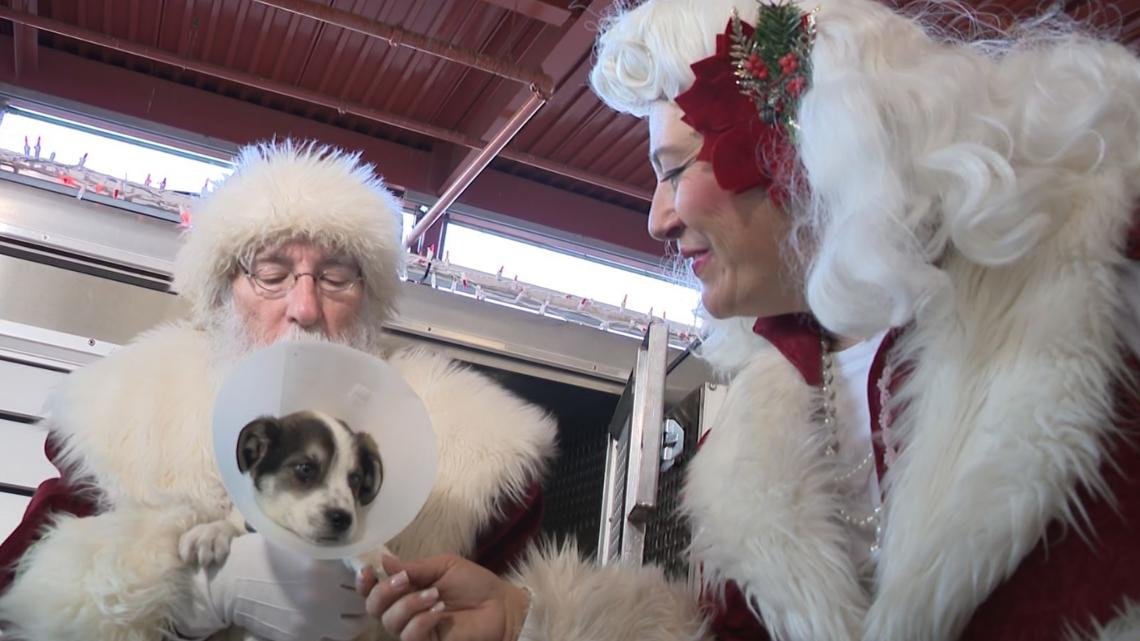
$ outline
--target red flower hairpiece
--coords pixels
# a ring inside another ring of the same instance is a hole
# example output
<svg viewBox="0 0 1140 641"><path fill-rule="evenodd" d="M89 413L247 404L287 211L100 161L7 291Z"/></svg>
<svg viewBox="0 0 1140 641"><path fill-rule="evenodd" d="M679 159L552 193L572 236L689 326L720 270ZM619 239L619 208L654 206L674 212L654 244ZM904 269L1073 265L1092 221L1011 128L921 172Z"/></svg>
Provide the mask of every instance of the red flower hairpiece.
<svg viewBox="0 0 1140 641"><path fill-rule="evenodd" d="M807 14L785 1L773 3L761 2L755 27L742 21L734 10L724 33L717 36L715 55L690 65L696 78L693 86L674 100L684 112L683 121L703 135L704 143L696 159L711 162L719 187L737 193L764 186L773 200L781 208L787 203L789 178L798 170L793 141L796 128L794 117L799 98L807 88L810 71L810 52L815 33L815 12Z"/></svg>

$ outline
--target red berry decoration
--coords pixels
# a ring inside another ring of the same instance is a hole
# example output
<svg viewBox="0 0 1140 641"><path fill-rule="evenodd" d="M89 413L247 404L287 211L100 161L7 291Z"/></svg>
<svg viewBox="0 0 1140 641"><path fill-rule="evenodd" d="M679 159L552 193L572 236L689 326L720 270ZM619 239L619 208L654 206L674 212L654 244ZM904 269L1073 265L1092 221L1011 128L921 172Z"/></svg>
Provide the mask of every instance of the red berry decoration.
<svg viewBox="0 0 1140 641"><path fill-rule="evenodd" d="M780 58L778 62L782 70L785 75L790 75L798 69L798 61L794 52L789 52Z"/></svg>
<svg viewBox="0 0 1140 641"><path fill-rule="evenodd" d="M753 53L750 57L745 60L744 65L745 71L752 76L760 80L766 80L769 75L767 66L758 54Z"/></svg>

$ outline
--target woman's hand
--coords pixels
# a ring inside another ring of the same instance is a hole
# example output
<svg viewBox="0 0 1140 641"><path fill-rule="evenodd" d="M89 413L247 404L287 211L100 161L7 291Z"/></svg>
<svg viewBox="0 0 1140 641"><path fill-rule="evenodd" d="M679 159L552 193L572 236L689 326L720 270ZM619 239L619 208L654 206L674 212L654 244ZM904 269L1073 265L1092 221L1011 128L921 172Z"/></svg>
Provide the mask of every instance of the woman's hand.
<svg viewBox="0 0 1140 641"><path fill-rule="evenodd" d="M380 620L387 631L402 641L516 641L527 613L529 599L526 591L503 580L479 565L455 555L442 555L405 563L389 555L383 559L384 569L390 576L379 582L371 568L365 568L358 577L357 589L366 599L366 612Z"/></svg>

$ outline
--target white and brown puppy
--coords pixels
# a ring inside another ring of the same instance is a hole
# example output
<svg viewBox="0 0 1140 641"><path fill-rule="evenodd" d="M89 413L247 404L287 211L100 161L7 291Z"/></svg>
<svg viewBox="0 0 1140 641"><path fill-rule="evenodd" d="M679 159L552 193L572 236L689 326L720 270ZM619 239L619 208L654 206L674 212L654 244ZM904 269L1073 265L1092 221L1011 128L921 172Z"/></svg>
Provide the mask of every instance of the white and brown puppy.
<svg viewBox="0 0 1140 641"><path fill-rule="evenodd" d="M339 545L351 541L360 520L360 510L375 498L382 480L382 468L376 444L366 433L354 433L344 422L316 412L304 411L277 418L266 417L255 420L242 429L237 444L238 471L250 475L254 484L256 502L266 516L308 541L318 544Z"/></svg>
<svg viewBox="0 0 1140 641"><path fill-rule="evenodd" d="M377 446L369 434L354 432L342 421L318 412L301 411L278 418L262 417L247 424L240 432L236 450L239 471L250 476L255 488L255 500L264 514L278 524L310 542L321 545L341 545L352 541L362 515L362 509L373 501L382 482L383 472ZM180 540L180 553L184 561L205 565L223 560L228 553L230 540L244 531L244 522L234 509L227 519L195 526Z"/></svg>

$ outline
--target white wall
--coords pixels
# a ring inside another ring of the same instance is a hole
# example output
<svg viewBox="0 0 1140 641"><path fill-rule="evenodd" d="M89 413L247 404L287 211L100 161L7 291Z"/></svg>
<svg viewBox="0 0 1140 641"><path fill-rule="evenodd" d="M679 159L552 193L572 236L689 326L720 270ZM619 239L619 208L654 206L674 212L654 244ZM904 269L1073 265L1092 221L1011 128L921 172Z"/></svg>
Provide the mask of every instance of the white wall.
<svg viewBox="0 0 1140 641"><path fill-rule="evenodd" d="M0 360L0 418L0 460L0 539L5 538L17 525L29 500L28 493L45 480L58 476L56 470L47 460L43 451L45 432L41 427L29 422L39 418L42 414L43 401L52 388L66 374L27 363Z"/></svg>

